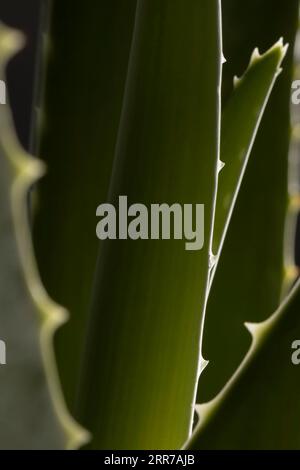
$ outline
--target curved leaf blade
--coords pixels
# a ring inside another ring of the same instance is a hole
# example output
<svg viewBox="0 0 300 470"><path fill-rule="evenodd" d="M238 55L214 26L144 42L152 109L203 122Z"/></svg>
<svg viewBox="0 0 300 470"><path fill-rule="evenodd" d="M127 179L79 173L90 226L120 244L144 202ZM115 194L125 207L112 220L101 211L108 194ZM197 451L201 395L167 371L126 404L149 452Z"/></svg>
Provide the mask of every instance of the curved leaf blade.
<svg viewBox="0 0 300 470"><path fill-rule="evenodd" d="M237 450L256 449L299 449L300 443L299 423L300 419L300 405L299 398L300 376L299 369L292 363L293 343L300 338L300 280L288 297L271 318L260 324L247 324L252 337L252 345L246 357L233 377L216 398L210 402L199 406L200 421L191 440L187 445L187 449L233 449ZM274 421L274 412L277 418Z"/></svg>
<svg viewBox="0 0 300 470"><path fill-rule="evenodd" d="M205 244L201 251L185 252L185 240L106 240L101 243L95 287L95 295L88 338L79 403L81 420L93 433L92 448L135 449L175 449L180 447L186 439L191 429L195 391L198 375L200 326L208 278L212 215L215 195L216 171L218 157L221 55L219 2L215 0L204 0L200 2L176 0L139 0L138 8L123 111L109 201L117 208L119 195L128 195L128 205L138 202L148 206L153 203L205 204Z"/></svg>
<svg viewBox="0 0 300 470"><path fill-rule="evenodd" d="M244 75L240 78L235 77L235 88L222 113L221 142L220 158L224 167L221 171L218 181L218 186L214 227L213 251L216 255L220 253L230 220L233 209L246 168L260 122L276 79L281 71L280 66L285 55L287 46L283 46L283 41L281 40L261 56L256 48L253 53L248 67Z"/></svg>
<svg viewBox="0 0 300 470"><path fill-rule="evenodd" d="M245 321L259 322L264 320L279 306L284 276L284 227L287 210L288 190L288 159L290 140L290 95L293 67L293 46L298 23L298 0L291 1L289 10L284 7L284 2L274 4L269 0L263 3L258 0L243 4L237 0L228 0L223 5L224 52L228 60L223 69L223 103L227 103L231 96L230 91L233 86L233 77L237 72L240 76L247 65L252 49L258 45L260 50L266 50L282 35L289 46L282 73L278 78L267 105L251 154L235 205L211 288L206 312L202 348L202 355L210 362L200 376L198 391L198 403L209 401L217 395L238 367L250 346L249 336L243 327ZM277 21L270 21L266 27L264 19L271 4ZM243 25L243 28L237 28L232 25ZM237 127L243 123L237 123Z"/></svg>
<svg viewBox="0 0 300 470"><path fill-rule="evenodd" d="M136 8L136 0L93 0L83 8L81 0L53 0L49 31L44 34L46 61L44 95L39 110L41 124L37 137L40 144L38 154L48 167L48 173L38 185L36 197L36 213L34 219L34 243L42 279L52 297L70 311L70 321L60 329L55 337L55 348L59 372L67 402L73 412L85 334L98 248L98 241L95 235L95 212L98 205L106 201L110 181L117 135L121 111Z"/></svg>
<svg viewBox="0 0 300 470"><path fill-rule="evenodd" d="M0 433L0 445L2 449L51 449L74 448L86 441L87 435L68 414L57 377L52 341L54 332L66 320L66 313L63 308L53 303L46 293L41 283L34 258L28 219L28 193L30 188L44 172L43 164L26 153L19 144L15 134L11 115L6 105L0 105L0 195L1 211L0 254L1 261L0 270L1 281L0 292L0 332L7 345L7 364L0 367L0 380L1 390L0 413L1 426ZM7 61L21 46L21 38L19 34L0 24L0 77L4 80L4 69Z"/></svg>

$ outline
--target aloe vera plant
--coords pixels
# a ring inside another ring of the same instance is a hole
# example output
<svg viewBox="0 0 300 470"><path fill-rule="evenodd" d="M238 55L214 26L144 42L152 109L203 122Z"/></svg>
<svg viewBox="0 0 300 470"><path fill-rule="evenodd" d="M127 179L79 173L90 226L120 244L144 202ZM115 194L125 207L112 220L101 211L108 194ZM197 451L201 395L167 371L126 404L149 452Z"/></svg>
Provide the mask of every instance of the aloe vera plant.
<svg viewBox="0 0 300 470"><path fill-rule="evenodd" d="M204 372L201 378L202 387L199 386L198 398L201 402L212 399L227 382L243 358L251 344L251 340L243 324L247 321L258 322L267 319L280 303L283 286L285 282L285 272L289 271L289 260L285 261L283 251L284 225L287 209L288 154L290 137L290 124L289 115L293 57L293 45L297 23L298 1L290 2L290 8L283 11L280 2L271 6L278 21L265 24L264 19L268 14L272 2L250 2L242 7L240 3L230 0L228 4L228 10L224 9L224 53L228 58L228 70L224 66L223 77L223 94L224 112L229 102L234 76L242 74L250 52L256 47L263 51L282 34L290 45L281 74L278 78L267 105L254 145L244 177L223 248L207 308L205 335L203 339L203 355L210 360L210 365ZM239 18L248 28L235 31L231 23ZM219 315L224 308L231 315ZM250 23L245 20L250 17L254 19ZM251 289L255 284L255 295ZM220 328L214 328L217 322Z"/></svg>
<svg viewBox="0 0 300 470"><path fill-rule="evenodd" d="M7 424L0 432L1 448L79 448L86 445L91 449L188 449L299 448L297 387L299 374L291 361L291 346L299 333L299 284L280 298L284 284L283 238L288 195L287 184L290 91L293 65L293 47L298 17L298 1L292 1L288 9L278 2L279 21L270 22L263 32L254 26L258 12L267 12L269 6L253 0L242 13L238 0L100 0L87 2L54 0L48 12L49 25L42 34L45 45L37 86L44 94L36 103L38 117L33 128L39 160L25 153L16 139L8 105L0 105L1 251L0 332L7 345L7 364L0 366L0 382L6 388L0 408L0 418ZM19 35L2 25L0 32L0 62L1 80L8 60L16 52ZM164 229L162 237L140 208L153 208L162 204L174 226L174 237ZM204 217L203 236L196 247L196 227L188 227L186 215L193 205ZM285 402L289 388L293 389L287 410L276 424L271 418ZM102 224L102 241L96 237L97 214L108 217ZM247 13L248 27L241 32L238 18ZM117 207L121 209L117 228L110 211ZM252 335L247 342L243 328L245 320ZM14 408L21 426L16 427L10 409ZM39 417L29 402L38 403ZM28 224L29 208L32 213L33 227ZM241 241L242 228L249 237ZM245 432L245 421L252 432Z"/></svg>

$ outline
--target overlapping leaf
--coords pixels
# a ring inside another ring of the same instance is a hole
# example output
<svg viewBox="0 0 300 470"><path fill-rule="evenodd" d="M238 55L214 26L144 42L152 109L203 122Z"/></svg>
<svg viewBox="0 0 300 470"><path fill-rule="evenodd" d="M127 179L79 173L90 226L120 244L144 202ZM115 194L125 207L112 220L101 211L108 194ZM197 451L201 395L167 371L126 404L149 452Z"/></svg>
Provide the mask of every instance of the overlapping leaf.
<svg viewBox="0 0 300 470"><path fill-rule="evenodd" d="M292 1L288 9L283 2L274 3L268 0L264 3L257 0L242 3L237 0L229 0L223 3L223 18L224 52L227 61L223 70L223 98L224 110L229 106L233 87L233 75L242 75L254 47L258 46L260 51L266 51L281 35L290 46L283 64L283 72L278 78L261 122L240 189L212 285L208 302L203 338L202 355L210 361L199 380L198 402L201 403L211 399L219 392L237 368L250 347L249 337L242 326L245 321L261 321L267 318L279 305L284 274L283 265L284 225L287 206L287 175L290 134L289 110L293 60L293 44L297 28L298 8L298 0ZM240 138L242 127L249 115L246 111L245 119L236 119L236 139ZM273 9L275 21L271 21L266 24L264 19L269 15L269 8ZM247 104L250 113L253 100L249 99Z"/></svg>
<svg viewBox="0 0 300 470"><path fill-rule="evenodd" d="M300 285L299 281L286 300L270 319L260 324L251 324L246 325L252 336L252 345L249 352L236 373L219 395L212 401L198 407L200 421L190 442L187 446L190 449L233 449L237 450L254 449L299 449L300 443L299 423L300 417L299 389L300 385L300 366L294 365L291 355L295 355L294 362L298 362L299 354L295 349L295 340L299 348L300 328Z"/></svg>
<svg viewBox="0 0 300 470"><path fill-rule="evenodd" d="M214 229L213 248L213 253L219 254L222 248L222 244L229 224L231 215L245 171L261 119L277 76L281 72L280 65L285 55L286 49L281 40L264 54L260 55L256 48L253 53L248 68L242 78L234 78L235 89L222 114L221 151L220 150L221 166L225 165L218 179L218 188Z"/></svg>
<svg viewBox="0 0 300 470"><path fill-rule="evenodd" d="M47 163L49 171L37 188L37 211L34 223L34 238L37 257L43 280L53 298L69 309L70 321L56 334L55 343L59 371L67 401L73 410L89 305L97 256L98 242L95 234L97 205L106 201L110 179L123 98L137 0L91 0L83 7L82 0L53 0L49 31L44 34L45 68L44 100L39 104L40 126L37 137L40 142L39 156Z"/></svg>
<svg viewBox="0 0 300 470"><path fill-rule="evenodd" d="M1 203L0 248L0 275L1 279L0 292L0 328L1 340L6 342L7 364L0 367L0 384L1 390L0 413L1 418L0 435L0 448L5 449L52 449L78 446L86 440L86 434L71 418L66 409L57 377L52 345L53 334L57 327L65 320L66 312L49 299L40 281L34 258L28 222L27 201L29 189L43 173L44 169L42 163L28 155L20 146L15 135L12 120L7 105L0 105L0 199ZM4 69L8 59L19 48L21 41L19 34L0 25L0 78L4 80Z"/></svg>
<svg viewBox="0 0 300 470"><path fill-rule="evenodd" d="M202 251L185 251L185 240L104 240L100 249L94 299L80 397L81 416L83 423L93 432L92 448L135 449L175 449L180 447L188 436L192 422L194 397L198 371L200 328L209 268L209 256L219 137L219 98L221 60L219 2L215 0L190 1L174 0L140 0L138 6L133 45L130 59L129 72L109 201L117 208L119 195L128 195L128 204L142 203L149 207L153 203L205 204L205 243Z"/></svg>

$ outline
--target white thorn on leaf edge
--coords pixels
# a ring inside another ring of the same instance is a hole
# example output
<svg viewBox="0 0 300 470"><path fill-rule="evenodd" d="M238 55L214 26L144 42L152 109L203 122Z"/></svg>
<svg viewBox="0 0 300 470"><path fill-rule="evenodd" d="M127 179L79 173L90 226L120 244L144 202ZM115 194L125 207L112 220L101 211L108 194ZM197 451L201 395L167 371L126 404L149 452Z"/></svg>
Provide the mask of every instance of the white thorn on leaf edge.
<svg viewBox="0 0 300 470"><path fill-rule="evenodd" d="M200 376L209 363L209 361L205 360L201 355L199 363L199 374L198 372L199 378Z"/></svg>
<svg viewBox="0 0 300 470"><path fill-rule="evenodd" d="M217 256L212 253L210 253L209 258L209 270L211 270L215 265L217 260Z"/></svg>
<svg viewBox="0 0 300 470"><path fill-rule="evenodd" d="M217 167L218 173L224 168L225 164L222 160L218 160L218 164Z"/></svg>
<svg viewBox="0 0 300 470"><path fill-rule="evenodd" d="M259 50L257 47L253 50L250 60L250 65L260 58L261 56L260 52L259 54Z"/></svg>
<svg viewBox="0 0 300 470"><path fill-rule="evenodd" d="M194 408L195 411L198 417L199 420L200 418L202 405L196 404Z"/></svg>
<svg viewBox="0 0 300 470"><path fill-rule="evenodd" d="M245 322L244 325L251 335L253 337L255 336L258 330L258 328L259 324L255 323Z"/></svg>
<svg viewBox="0 0 300 470"><path fill-rule="evenodd" d="M260 335L264 334L270 325L272 321L272 317L271 317L265 321L258 323L245 322L244 325L251 335L254 341L258 339Z"/></svg>

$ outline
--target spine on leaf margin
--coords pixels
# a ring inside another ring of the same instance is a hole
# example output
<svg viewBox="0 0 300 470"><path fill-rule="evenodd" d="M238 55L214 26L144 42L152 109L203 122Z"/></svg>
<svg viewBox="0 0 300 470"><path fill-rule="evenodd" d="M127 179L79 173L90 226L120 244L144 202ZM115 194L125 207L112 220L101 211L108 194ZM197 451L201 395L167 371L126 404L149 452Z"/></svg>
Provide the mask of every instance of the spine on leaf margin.
<svg viewBox="0 0 300 470"><path fill-rule="evenodd" d="M61 448L76 449L89 440L89 433L79 426L68 412L65 403L58 377L53 348L53 336L58 327L65 322L68 316L66 310L52 301L47 294L41 282L34 255L30 230L28 220L28 194L30 189L46 171L43 163L25 152L19 143L14 130L11 114L7 106L1 106L0 115L0 146L4 165L8 166L10 178L10 193L8 198L12 217L14 233L22 274L33 309L36 315L39 331L39 344L53 410L58 422L58 432L61 432L62 438ZM9 60L23 46L23 38L21 34L0 23L0 75L4 78L6 65Z"/></svg>

